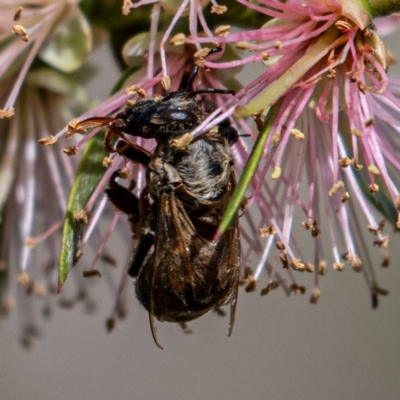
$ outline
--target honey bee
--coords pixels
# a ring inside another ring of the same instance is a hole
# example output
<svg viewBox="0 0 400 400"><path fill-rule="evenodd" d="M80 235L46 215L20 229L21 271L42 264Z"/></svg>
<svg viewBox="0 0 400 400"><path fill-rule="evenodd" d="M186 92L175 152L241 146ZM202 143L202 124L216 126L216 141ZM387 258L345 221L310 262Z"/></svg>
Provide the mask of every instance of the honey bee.
<svg viewBox="0 0 400 400"><path fill-rule="evenodd" d="M127 159L142 165L146 172L146 186L138 197L117 182L119 171L113 172L106 193L112 205L128 216L134 238L137 242L128 271L129 275L135 278L136 294L139 301L149 312L151 330L155 342L160 348L155 332L154 319L184 324L201 316L210 310L225 305L230 304L230 336L234 324L240 273L240 242L238 216L228 231L215 239L216 232L235 187L234 158L230 148L238 139L238 134L228 119L193 140L188 134L200 124L209 114L204 108L199 94L232 94L232 91L211 88L192 90L193 81L198 71L196 66L188 81L187 88L162 95L141 99L112 118L94 118L80 122L76 128L100 126L108 127L104 145L111 151L118 152ZM154 151L150 152L129 140L128 135L155 139L157 144ZM114 149L111 144L116 135L119 139Z"/></svg>

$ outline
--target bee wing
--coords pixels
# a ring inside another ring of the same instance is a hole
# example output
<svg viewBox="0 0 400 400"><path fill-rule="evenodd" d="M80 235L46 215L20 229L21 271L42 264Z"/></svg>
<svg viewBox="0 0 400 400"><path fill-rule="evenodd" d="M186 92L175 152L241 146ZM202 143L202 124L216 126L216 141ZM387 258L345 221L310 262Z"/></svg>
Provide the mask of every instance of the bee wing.
<svg viewBox="0 0 400 400"><path fill-rule="evenodd" d="M162 193L159 199L154 257L152 287L154 287L154 276L159 276L164 273L168 276L169 286L174 288L174 293L185 305L185 293L187 290L187 283L192 284L194 280L194 273L189 252L188 251L188 245L197 234L195 229L186 212L180 200L172 193Z"/></svg>
<svg viewBox="0 0 400 400"><path fill-rule="evenodd" d="M239 285L241 258L241 249L239 225L239 219L237 215L232 225L227 232L222 235L226 235L225 242L230 245L225 246L225 250L223 255L227 268L223 269L220 269L220 273L232 273L232 278L235 282L232 288L232 292L227 302L230 306L230 323L228 337L232 333L235 320L236 309ZM226 206L227 206L231 198L236 185L234 170L232 170L227 192L225 199L226 199Z"/></svg>
<svg viewBox="0 0 400 400"><path fill-rule="evenodd" d="M237 217L231 228L217 240L213 242L205 239L197 231L201 222L212 230L217 229L219 218L212 209L202 217L191 220L179 198L173 192L160 194L158 204L157 223L153 255L151 259L152 267L143 269L150 274L147 279L150 284L148 299L148 305L151 328L154 340L158 344L155 333L154 318L158 313L158 307L165 302L173 301L168 292L184 307L189 306L187 311L199 316L215 306L230 304L230 321L229 336L234 324L240 272L240 243L238 223ZM228 203L235 185L233 173L226 194L226 204Z"/></svg>
<svg viewBox="0 0 400 400"><path fill-rule="evenodd" d="M229 331L228 336L230 336L233 330L235 319L237 301L239 286L241 255L240 235L239 230L238 217L236 217L233 225L229 231L230 237L229 241L231 244L229 251L227 255L227 262L228 266L234 270L234 276L235 282L232 293L228 301L230 304L230 320Z"/></svg>
<svg viewBox="0 0 400 400"><path fill-rule="evenodd" d="M229 286L234 293L239 280L240 258L240 248L238 224L237 219L231 228L217 241L203 237L204 231L198 231L200 219L191 219L179 198L173 193L162 193L159 199L159 204L157 220L156 237L152 270L151 287L155 289L159 286L155 280L156 277L162 277L163 285L168 287L183 305L187 306L188 296L192 302L191 307L192 312L193 302L205 305L213 298L220 296L225 298ZM204 214L208 219L208 230L214 232L218 226L218 221L211 210L211 214Z"/></svg>
<svg viewBox="0 0 400 400"><path fill-rule="evenodd" d="M154 303L155 277L162 276L170 282L168 286L173 289L176 296L185 304L185 291L187 283L193 283L193 271L187 249L187 244L191 237L196 234L195 230L183 207L182 203L175 196L173 192L169 193L162 193L159 199L156 234L156 239L154 247L154 257L151 280L151 284L149 300L149 317L151 330L153 338L157 346L162 349L157 340L154 313Z"/></svg>

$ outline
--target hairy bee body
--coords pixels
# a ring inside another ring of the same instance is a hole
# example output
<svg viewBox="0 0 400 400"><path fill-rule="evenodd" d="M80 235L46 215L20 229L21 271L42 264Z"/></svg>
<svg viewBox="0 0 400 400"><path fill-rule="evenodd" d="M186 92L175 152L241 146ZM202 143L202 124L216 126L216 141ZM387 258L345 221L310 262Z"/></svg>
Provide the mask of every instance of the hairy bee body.
<svg viewBox="0 0 400 400"><path fill-rule="evenodd" d="M237 223L215 242L213 238L235 185L233 157L226 138L218 133L206 133L183 150L178 152L162 145L157 147L147 167L147 186L155 204L154 217L149 221L156 221L154 250L138 270L136 285L136 292L139 300L158 320L173 322L186 322L197 318L211 309L223 305L231 300L231 296L236 297L240 266L240 243ZM149 227L144 228L149 232Z"/></svg>
<svg viewBox="0 0 400 400"><path fill-rule="evenodd" d="M149 312L151 328L155 342L159 346L155 335L154 318L164 321L183 323L199 317L211 309L230 303L231 310L230 335L233 325L238 291L240 267L240 240L237 216L230 229L215 239L216 232L235 187L234 159L230 147L238 140L238 134L227 118L215 128L192 140L190 134L209 114L203 107L199 94L232 94L232 91L209 88L193 91L189 89L197 72L196 67L189 79L188 89L147 98L140 99L113 118L93 118L77 124L77 129L98 126L108 126L104 145L111 152L117 152L130 160L141 164L146 170L146 185L139 198L116 182L120 172L115 171L110 180L107 196L116 208L127 214L131 225L135 245L134 254L128 272L135 279L137 298ZM129 136L156 140L157 147L151 152L130 141ZM115 148L111 144L115 137L119 138Z"/></svg>
<svg viewBox="0 0 400 400"><path fill-rule="evenodd" d="M194 208L211 206L223 197L230 182L234 166L234 160L226 139L220 134L211 134L207 133L190 143L186 148L179 150L167 144L158 145L147 167L147 181L150 192L154 198L158 197L160 192L167 189L174 190L179 199L188 207Z"/></svg>

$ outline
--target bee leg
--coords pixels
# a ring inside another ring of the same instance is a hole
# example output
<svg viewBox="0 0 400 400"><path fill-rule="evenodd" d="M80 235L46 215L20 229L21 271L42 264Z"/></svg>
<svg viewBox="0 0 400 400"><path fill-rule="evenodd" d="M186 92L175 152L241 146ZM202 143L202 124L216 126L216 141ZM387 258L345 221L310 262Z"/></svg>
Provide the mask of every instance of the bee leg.
<svg viewBox="0 0 400 400"><path fill-rule="evenodd" d="M105 191L106 194L111 203L119 210L124 213L129 215L131 220L137 219L139 216L139 200L133 193L123 186L116 182L116 180L119 176L119 170L112 173L112 175L109 181L109 187Z"/></svg>
<svg viewBox="0 0 400 400"><path fill-rule="evenodd" d="M132 225L132 229L133 231L139 220L140 211L139 206L139 199L125 187L117 183L116 180L119 176L119 171L115 171L112 175L109 182L109 187L105 191L111 203L119 210L129 216L129 221ZM150 231L140 238L135 255L128 269L128 274L133 277L137 277L140 269L150 249L154 243L154 233Z"/></svg>
<svg viewBox="0 0 400 400"><path fill-rule="evenodd" d="M232 125L229 119L230 118L227 118L221 122L218 126L218 133L227 138L228 143L230 146L236 143L238 140L239 135L237 131Z"/></svg>
<svg viewBox="0 0 400 400"><path fill-rule="evenodd" d="M193 332L190 328L188 324L185 322L180 322L179 324L185 334L192 334Z"/></svg>
<svg viewBox="0 0 400 400"><path fill-rule="evenodd" d="M163 347L159 344L156 333L157 328L155 327L154 320L155 320L153 311L151 302L150 305L149 318L151 331L153 338L154 341L157 346L158 347L163 350Z"/></svg>
<svg viewBox="0 0 400 400"><path fill-rule="evenodd" d="M192 96L199 94L224 94L235 95L236 93L234 90L228 89L207 88L206 88L204 89L200 89L189 92L189 95Z"/></svg>
<svg viewBox="0 0 400 400"><path fill-rule="evenodd" d="M150 160L150 152L143 148L137 145L132 143L128 143L122 140L117 142L116 148L117 152L125 157L131 161L138 163L142 165L147 165Z"/></svg>
<svg viewBox="0 0 400 400"><path fill-rule="evenodd" d="M213 308L213 312L217 314L217 315L221 317L225 317L226 316L226 312L220 307L217 306Z"/></svg>
<svg viewBox="0 0 400 400"><path fill-rule="evenodd" d="M186 87L187 90L190 90L192 87L195 79L197 75L199 70L199 66L197 65L195 65L189 77ZM211 49L210 50L208 54L208 55L222 51L222 47L215 47Z"/></svg>
<svg viewBox="0 0 400 400"><path fill-rule="evenodd" d="M155 238L153 233L148 233L141 237L137 246L135 254L130 265L128 269L128 274L132 277L137 277L147 255L151 247L153 246Z"/></svg>
<svg viewBox="0 0 400 400"><path fill-rule="evenodd" d="M233 329L234 324L235 322L236 310L238 294L239 284L239 278L237 281L236 287L231 295L230 302L230 320L228 336L231 336Z"/></svg>

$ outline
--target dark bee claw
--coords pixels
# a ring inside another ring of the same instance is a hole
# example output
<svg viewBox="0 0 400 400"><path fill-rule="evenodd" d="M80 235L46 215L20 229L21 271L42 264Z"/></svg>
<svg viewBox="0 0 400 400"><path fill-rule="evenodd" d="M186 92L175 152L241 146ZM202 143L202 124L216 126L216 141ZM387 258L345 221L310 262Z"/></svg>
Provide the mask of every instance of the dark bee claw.
<svg viewBox="0 0 400 400"><path fill-rule="evenodd" d="M119 176L119 171L114 171L109 181L109 187L105 191L110 202L120 211L126 214L139 216L139 200L133 193L123 186L116 182L116 180Z"/></svg>
<svg viewBox="0 0 400 400"><path fill-rule="evenodd" d="M148 164L150 160L150 153L144 149L137 146L130 145L129 143L122 141L124 140L118 140L116 147L117 152L119 153L131 161L144 165Z"/></svg>

